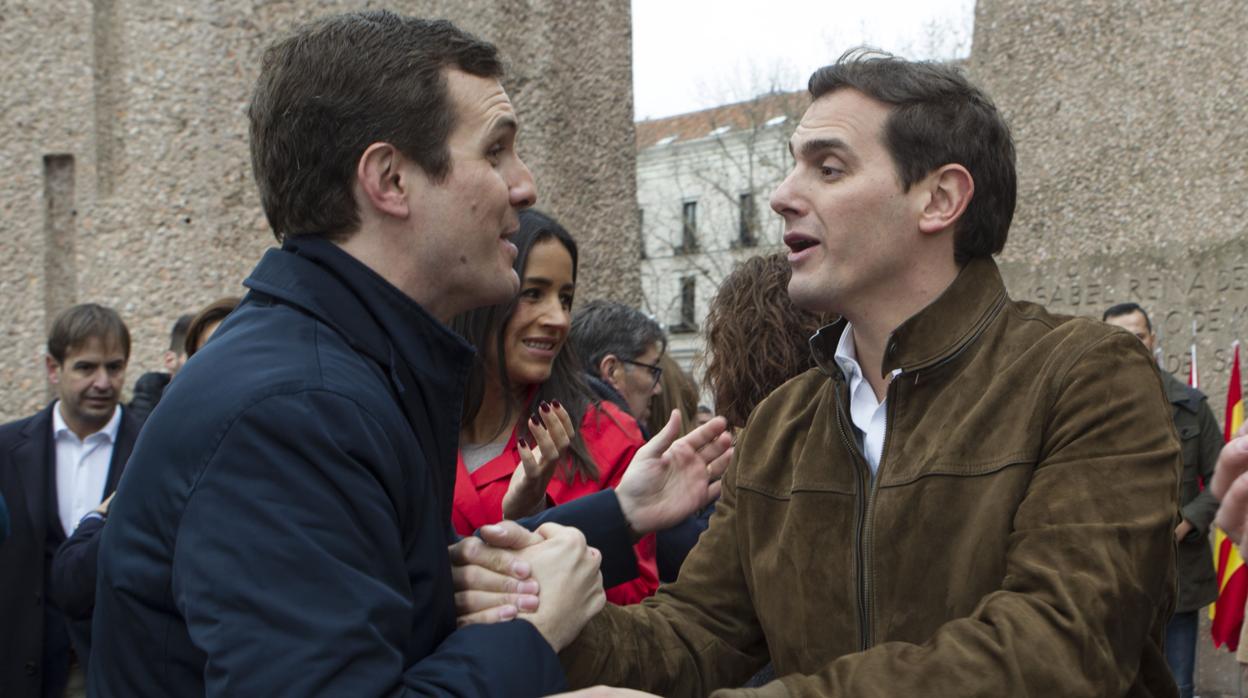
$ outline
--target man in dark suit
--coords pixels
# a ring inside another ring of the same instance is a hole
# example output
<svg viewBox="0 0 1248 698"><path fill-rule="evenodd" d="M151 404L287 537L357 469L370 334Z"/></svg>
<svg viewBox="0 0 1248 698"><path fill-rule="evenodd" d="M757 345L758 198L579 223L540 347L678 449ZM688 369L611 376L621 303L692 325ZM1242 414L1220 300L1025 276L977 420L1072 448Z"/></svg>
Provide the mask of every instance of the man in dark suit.
<svg viewBox="0 0 1248 698"><path fill-rule="evenodd" d="M82 519L114 492L141 425L117 405L131 348L128 330L115 311L92 303L71 307L56 318L49 336L46 369L56 399L34 416L0 426L0 493L10 509L11 533L0 550L0 618L4 618L4 632L0 633L0 683L7 698L28 698L63 695L71 673L70 636L89 638L89 620L67 623L59 608L47 601L49 567L55 551Z"/></svg>

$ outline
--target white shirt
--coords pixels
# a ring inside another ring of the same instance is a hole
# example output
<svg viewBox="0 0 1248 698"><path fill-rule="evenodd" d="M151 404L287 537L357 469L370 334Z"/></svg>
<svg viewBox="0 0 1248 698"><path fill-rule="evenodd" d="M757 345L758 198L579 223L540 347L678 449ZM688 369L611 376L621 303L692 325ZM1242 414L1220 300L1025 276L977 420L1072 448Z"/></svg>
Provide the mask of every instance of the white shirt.
<svg viewBox="0 0 1248 698"><path fill-rule="evenodd" d="M842 371L849 385L851 422L863 434L862 449L874 478L878 470L886 431L886 400L878 401L857 360L851 325L847 324L838 343L834 356L834 360Z"/></svg>
<svg viewBox="0 0 1248 698"><path fill-rule="evenodd" d="M119 428L121 410L117 406L105 427L81 440L68 426L62 415L59 400L53 411L53 433L56 451L56 476L59 517L66 536L71 534L82 517L97 507L102 501L114 445Z"/></svg>

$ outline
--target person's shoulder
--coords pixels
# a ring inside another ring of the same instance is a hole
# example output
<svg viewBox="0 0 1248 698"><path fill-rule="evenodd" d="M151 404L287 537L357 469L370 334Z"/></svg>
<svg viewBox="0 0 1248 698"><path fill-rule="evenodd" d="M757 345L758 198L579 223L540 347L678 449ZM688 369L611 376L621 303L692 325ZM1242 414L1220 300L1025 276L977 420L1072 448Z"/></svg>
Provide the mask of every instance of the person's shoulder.
<svg viewBox="0 0 1248 698"><path fill-rule="evenodd" d="M134 393L145 392L159 392L165 388L169 383L171 379L171 374L164 372L148 372L143 374L135 381Z"/></svg>
<svg viewBox="0 0 1248 698"><path fill-rule="evenodd" d="M50 418L49 406L32 415L17 419L0 425L0 444L5 444L15 439L34 426L36 422Z"/></svg>
<svg viewBox="0 0 1248 698"><path fill-rule="evenodd" d="M640 443L644 442L640 427L636 419L624 410L608 400L602 400L588 406L582 419L581 427L583 438L592 439L612 435L628 440Z"/></svg>

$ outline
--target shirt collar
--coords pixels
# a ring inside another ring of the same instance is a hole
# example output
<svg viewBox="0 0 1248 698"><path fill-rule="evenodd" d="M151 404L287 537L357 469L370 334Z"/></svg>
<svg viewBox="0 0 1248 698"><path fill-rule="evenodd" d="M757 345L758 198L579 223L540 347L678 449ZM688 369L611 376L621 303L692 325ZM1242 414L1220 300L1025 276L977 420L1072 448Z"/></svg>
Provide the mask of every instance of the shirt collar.
<svg viewBox="0 0 1248 698"><path fill-rule="evenodd" d="M836 347L833 358L847 380L852 383L855 379L861 376L861 369L856 357L856 349L853 342L852 325L846 322Z"/></svg>
<svg viewBox="0 0 1248 698"><path fill-rule="evenodd" d="M109 443L115 443L119 431L121 412L121 407L117 404L110 419L102 429L87 436L90 437L100 433ZM64 434L73 435L76 439L77 435L73 433L64 419L59 408L60 402L58 399L53 407L53 438L59 438Z"/></svg>

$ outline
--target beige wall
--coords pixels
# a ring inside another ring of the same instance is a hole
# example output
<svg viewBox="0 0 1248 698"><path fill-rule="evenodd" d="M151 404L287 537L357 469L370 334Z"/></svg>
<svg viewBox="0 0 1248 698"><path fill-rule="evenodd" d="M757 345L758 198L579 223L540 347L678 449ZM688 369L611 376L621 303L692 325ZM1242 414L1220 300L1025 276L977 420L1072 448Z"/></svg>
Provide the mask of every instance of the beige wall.
<svg viewBox="0 0 1248 698"><path fill-rule="evenodd" d="M116 0L40 3L21 0L7 4L0 21L5 70L0 72L5 137L0 143L0 308L7 319L0 351L0 420L31 414L46 398L41 358L48 323L56 312L75 302L96 301L119 309L136 340L128 385L143 371L157 369L173 319L222 295L242 292L240 283L265 248L274 243L259 206L248 162L245 108L264 44L301 20L366 5L359 3L166 0L156 3ZM627 3L604 0L430 0L387 3L386 7L408 14L447 17L499 45L510 67L507 86L522 119L521 152L538 179L540 206L560 218L582 243L582 298L607 295L634 303L640 301L636 231L631 72L631 21Z"/></svg>
<svg viewBox="0 0 1248 698"><path fill-rule="evenodd" d="M1248 41L1248 15L1241 0L1145 0L1075 1L978 0L970 74L989 90L1012 123L1018 148L1020 202L1003 266L1012 296L1044 302L1059 311L1098 316L1109 304L1129 300L1145 305L1162 329L1166 367L1186 375L1183 353L1191 341L1192 321L1199 323L1199 372L1215 413L1222 420L1231 340L1248 340Z"/></svg>

